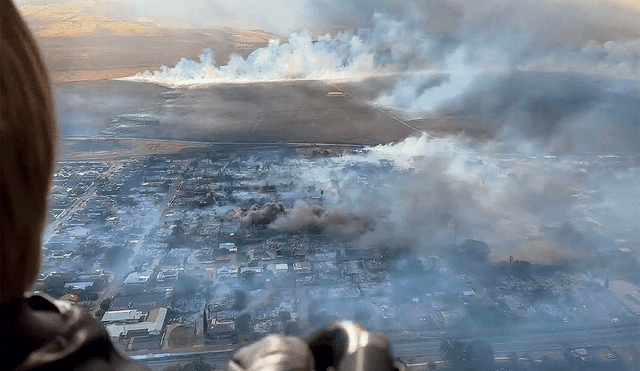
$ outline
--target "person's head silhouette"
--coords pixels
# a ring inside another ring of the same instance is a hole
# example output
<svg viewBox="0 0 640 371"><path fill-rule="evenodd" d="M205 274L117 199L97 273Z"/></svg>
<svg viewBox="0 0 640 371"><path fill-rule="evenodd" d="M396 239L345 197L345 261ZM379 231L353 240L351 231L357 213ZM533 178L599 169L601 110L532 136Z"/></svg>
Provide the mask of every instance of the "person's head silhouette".
<svg viewBox="0 0 640 371"><path fill-rule="evenodd" d="M0 281L0 301L4 303L20 299L33 282L39 270L41 237L46 215L46 202L54 159L56 130L51 101L51 93L44 64L40 58L37 47L28 30L12 3L8 0L1 0L0 20L1 56L0 81Z"/></svg>
<svg viewBox="0 0 640 371"><path fill-rule="evenodd" d="M51 93L45 68L32 37L14 5L8 0L0 0L0 39L1 43L0 94L0 345L3 358L1 369L28 370L114 370L141 371L149 369L121 355L114 347L105 328L87 313L68 303L57 301L44 295L27 293L39 271L42 233L46 217L46 204L52 173L55 151L56 128L52 107Z"/></svg>

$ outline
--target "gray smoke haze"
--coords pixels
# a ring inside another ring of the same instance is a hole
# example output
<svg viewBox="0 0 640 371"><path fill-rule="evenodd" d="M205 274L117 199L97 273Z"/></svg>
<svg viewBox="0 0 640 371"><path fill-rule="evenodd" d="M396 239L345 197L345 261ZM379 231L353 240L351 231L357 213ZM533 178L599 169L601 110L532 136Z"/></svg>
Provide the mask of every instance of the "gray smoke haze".
<svg viewBox="0 0 640 371"><path fill-rule="evenodd" d="M639 6L629 2L519 2L515 1L489 2L437 1L421 4L410 2L358 1L309 3L300 1L282 14L297 14L300 25L295 27L287 42L274 41L245 58L233 55L226 65L219 65L212 50L204 50L198 61L184 59L174 66L125 78L131 81L154 83L170 87L195 87L223 83L247 83L307 79L340 81L361 80L381 76L397 80L392 86L379 92L372 103L412 115L459 117L477 120L490 137L502 141L530 141L554 152L613 151L620 153L637 153L640 139L639 117L640 45ZM316 37L310 31L314 22L343 31ZM306 21L310 14L315 22Z"/></svg>
<svg viewBox="0 0 640 371"><path fill-rule="evenodd" d="M481 79L461 96L454 98L439 109L439 114L456 117L472 117L481 121L489 135L500 141L514 143L520 141L529 140L553 152L566 153L601 151L631 154L638 153L640 138L640 94L637 81L629 81L605 79L571 73L564 74L554 73L516 72L494 79Z"/></svg>
<svg viewBox="0 0 640 371"><path fill-rule="evenodd" d="M596 249L609 248L622 240L631 247L640 243L640 224L637 218L640 213L640 205L637 190L640 185L640 156L619 157L590 154L561 157L551 156L532 148L506 151L504 146L494 143L479 146L456 139L433 139L423 136L419 138L409 138L400 143L373 147L364 155L350 155L337 158L332 162L316 162L312 173L306 174L303 184L326 190L323 207L300 204L274 221L270 227L280 230L305 231L311 226L317 226L325 232L341 237L348 236L353 246L365 248L376 247L409 248L429 256L430 246L451 245L469 238L484 241L492 247L492 259L503 259L508 256L539 263L554 263L578 260L591 255Z"/></svg>
<svg viewBox="0 0 640 371"><path fill-rule="evenodd" d="M282 203L266 203L262 208L257 205L254 205L245 212L241 210L237 211L241 213L243 222L256 225L268 224L274 221L279 215L284 213L285 209Z"/></svg>
<svg viewBox="0 0 640 371"><path fill-rule="evenodd" d="M274 222L270 224L270 228L280 231L299 232L297 231L310 232L325 232L343 236L356 236L361 234L367 230L371 219L362 215L358 215L351 213L346 213L338 209L328 208L316 205L296 204L293 209L278 217Z"/></svg>
<svg viewBox="0 0 640 371"><path fill-rule="evenodd" d="M631 1L587 1L583 0L563 1L541 1L525 2L513 0L476 2L465 0L410 1L366 0L324 0L318 1L304 0L263 2L250 0L229 1L189 0L178 1L160 0L102 0L93 2L95 7L113 17L135 19L142 17L171 21L176 20L196 26L213 25L240 25L257 27L286 36L292 32L299 32L310 28L329 29L357 29L369 26L375 13L385 13L397 18L405 18L419 25L425 32L452 35L463 29L481 34L494 33L498 30L513 30L531 35L533 40L551 41L568 39L578 41L596 40L601 43L616 39L634 39L638 37L637 4ZM16 0L17 5L62 2L58 0Z"/></svg>

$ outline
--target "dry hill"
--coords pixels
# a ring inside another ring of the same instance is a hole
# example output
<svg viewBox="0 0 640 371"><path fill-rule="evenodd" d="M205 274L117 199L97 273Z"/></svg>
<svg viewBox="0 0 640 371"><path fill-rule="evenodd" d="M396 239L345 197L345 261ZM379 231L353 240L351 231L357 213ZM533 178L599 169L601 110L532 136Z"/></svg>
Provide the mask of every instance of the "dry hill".
<svg viewBox="0 0 640 371"><path fill-rule="evenodd" d="M186 24L168 26L147 18L127 19L125 14L116 19L101 12L94 7L94 2L89 0L64 2L45 5L24 5L20 9L37 40L45 57L54 84L76 81L99 80L127 76L147 70L154 70L163 65L172 66L182 58L197 59L203 48L210 48L215 52L217 64L226 63L229 55L234 53L246 56L254 50L267 44L274 36L261 30L248 30L214 26L198 29Z"/></svg>

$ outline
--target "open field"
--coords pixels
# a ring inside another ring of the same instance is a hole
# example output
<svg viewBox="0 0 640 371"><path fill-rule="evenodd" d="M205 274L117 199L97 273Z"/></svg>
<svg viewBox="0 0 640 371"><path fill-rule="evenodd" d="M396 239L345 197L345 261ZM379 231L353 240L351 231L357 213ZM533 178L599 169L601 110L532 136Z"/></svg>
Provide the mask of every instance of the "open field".
<svg viewBox="0 0 640 371"><path fill-rule="evenodd" d="M252 51L267 44L269 40L277 37L263 31L254 29L233 29L226 27L215 27L196 29L188 24L163 24L146 18L128 19L120 19L121 16L107 14L109 9L96 8L94 3L89 1L72 1L41 5L25 5L19 9L34 34L48 66L51 80L55 84L77 81L90 81L110 79L128 76L147 70L155 70L164 65L174 65L183 57L197 59L203 48L209 48L215 51L217 63L226 63L230 54L248 55Z"/></svg>
<svg viewBox="0 0 640 371"><path fill-rule="evenodd" d="M195 333L193 327L188 327L180 326L173 329L170 334L168 339L170 347L174 348L187 347L191 347L195 342Z"/></svg>
<svg viewBox="0 0 640 371"><path fill-rule="evenodd" d="M304 81L262 84L227 84L195 89L171 89L150 84L119 81L98 81L66 84L56 87L57 114L63 137L104 135L121 138L169 139L184 141L270 143L288 142L325 143L341 143L365 145L399 141L418 132L402 124L395 118L359 99L356 95L333 96L327 94L337 88L320 81ZM423 124L420 130L429 130L428 125Z"/></svg>
<svg viewBox="0 0 640 371"><path fill-rule="evenodd" d="M183 57L196 60L204 47L214 49L217 63L226 63L230 54L238 54L245 56L257 48L266 45L268 40L266 36L258 42L245 42L243 34L239 35L230 30L161 30L160 35L110 35L67 37L36 37L48 66L51 79L55 86L66 82L102 80L129 76L148 70L157 70L163 65L173 66Z"/></svg>

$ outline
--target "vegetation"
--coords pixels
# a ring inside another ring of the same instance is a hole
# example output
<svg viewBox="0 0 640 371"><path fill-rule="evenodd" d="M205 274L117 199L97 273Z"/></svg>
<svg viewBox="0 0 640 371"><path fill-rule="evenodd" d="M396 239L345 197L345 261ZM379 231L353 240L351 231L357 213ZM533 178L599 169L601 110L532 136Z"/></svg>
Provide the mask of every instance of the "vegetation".
<svg viewBox="0 0 640 371"><path fill-rule="evenodd" d="M247 304L247 296L245 292L241 290L236 290L234 293L234 300L232 309L237 311L241 311L246 308Z"/></svg>
<svg viewBox="0 0 640 371"><path fill-rule="evenodd" d="M173 329L170 334L168 339L170 347L192 347L195 343L195 332L193 327L180 326Z"/></svg>
<svg viewBox="0 0 640 371"><path fill-rule="evenodd" d="M440 348L446 360L449 364L452 371L488 371L495 370L495 362L493 349L489 343L481 340L476 340L468 343L464 343L456 340L451 341L442 341Z"/></svg>

